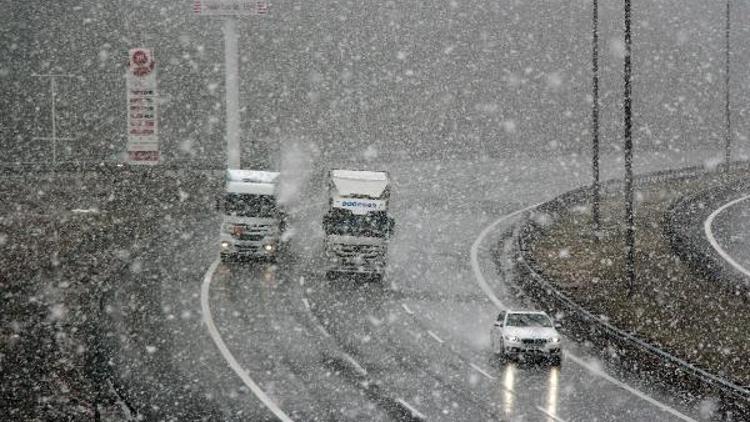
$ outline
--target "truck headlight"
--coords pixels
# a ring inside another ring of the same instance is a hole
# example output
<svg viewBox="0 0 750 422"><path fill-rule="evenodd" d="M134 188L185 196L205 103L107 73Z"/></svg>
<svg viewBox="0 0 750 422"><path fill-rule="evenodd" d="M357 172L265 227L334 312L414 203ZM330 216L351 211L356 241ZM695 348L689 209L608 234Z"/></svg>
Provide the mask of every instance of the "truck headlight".
<svg viewBox="0 0 750 422"><path fill-rule="evenodd" d="M560 341L560 337L552 337L548 340L552 343L559 343Z"/></svg>
<svg viewBox="0 0 750 422"><path fill-rule="evenodd" d="M229 249L231 245L230 244L230 243L226 241L222 241L221 244L221 248L225 250Z"/></svg>
<svg viewBox="0 0 750 422"><path fill-rule="evenodd" d="M263 247L266 252L272 252L275 248L273 244L267 244Z"/></svg>
<svg viewBox="0 0 750 422"><path fill-rule="evenodd" d="M504 336L505 340L512 342L519 342L519 338L516 336Z"/></svg>

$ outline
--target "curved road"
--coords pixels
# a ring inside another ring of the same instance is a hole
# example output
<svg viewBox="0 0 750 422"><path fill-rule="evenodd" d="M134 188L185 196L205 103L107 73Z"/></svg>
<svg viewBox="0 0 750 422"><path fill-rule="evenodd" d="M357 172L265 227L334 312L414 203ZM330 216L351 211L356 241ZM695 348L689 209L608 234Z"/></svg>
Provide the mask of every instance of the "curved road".
<svg viewBox="0 0 750 422"><path fill-rule="evenodd" d="M324 206L293 209L296 231L290 254L280 265L221 265L205 276L213 283L205 299L211 306L212 318L229 351L248 375L287 416L295 420L392 420L424 417L429 420L619 420L703 420L705 406L687 408L658 386L606 366L585 347L565 338L566 357L561 369L532 365L497 365L489 354L489 330L499 306L532 307L515 291L507 255L500 250L499 269L491 253L523 209L586 182L586 161L574 157L535 159L533 167L516 163L533 162L528 159L479 164L467 162L389 163L396 188L392 207L399 226L391 247L386 285L343 279L326 282L320 270L322 235L318 225ZM225 361L216 347L202 339L200 347L188 351L211 361L205 383L221 392L230 386L243 394L231 393L213 397L231 412L274 418ZM655 157L638 171L661 168L666 157ZM193 280L184 294L198 296L200 280ZM206 246L204 271L215 256ZM470 253L475 242L476 258L473 267ZM323 180L311 180L311 186L323 186ZM478 282L477 271L487 286ZM311 192L316 199L323 192ZM204 325L202 337L209 337Z"/></svg>
<svg viewBox="0 0 750 422"><path fill-rule="evenodd" d="M750 236L747 235L750 231L750 195L743 195L718 207L707 219L704 225L706 236L711 244L720 256L724 259L750 282Z"/></svg>

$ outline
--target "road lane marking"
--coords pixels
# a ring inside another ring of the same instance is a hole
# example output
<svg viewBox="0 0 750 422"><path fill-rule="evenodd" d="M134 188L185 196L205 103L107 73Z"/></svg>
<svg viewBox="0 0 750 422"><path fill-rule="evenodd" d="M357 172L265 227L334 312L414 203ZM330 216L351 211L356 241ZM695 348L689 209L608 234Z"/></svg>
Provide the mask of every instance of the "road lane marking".
<svg viewBox="0 0 750 422"><path fill-rule="evenodd" d="M428 330L427 329L427 333L438 342L441 344L445 343L444 342L444 340L443 340L434 333L432 331Z"/></svg>
<svg viewBox="0 0 750 422"><path fill-rule="evenodd" d="M310 308L309 300L308 302L307 298L302 298L302 301L305 307L308 311L312 308Z"/></svg>
<svg viewBox="0 0 750 422"><path fill-rule="evenodd" d="M577 364L593 373L598 375L610 382L628 391L655 406L679 418L689 422L698 422L665 404L656 400L634 388L614 378L605 372L585 362L581 358L566 352L566 357L572 360Z"/></svg>
<svg viewBox="0 0 750 422"><path fill-rule="evenodd" d="M499 218L482 230L472 245L470 251L470 257L471 265L475 275L475 279L482 290L496 307L500 310L509 309L495 295L482 273L478 259L478 254L479 246L487 235L499 225L510 219L536 208L543 203L537 203L506 215ZM664 403L657 401L646 394L620 381L615 379L601 370L597 370L591 366L586 364L582 359L569 352L565 352L566 357L570 358L574 362L591 373L600 377L661 409L687 422L698 422L693 419L683 414Z"/></svg>
<svg viewBox="0 0 750 422"><path fill-rule="evenodd" d="M214 273L220 262L217 258L210 266L205 275L201 288L201 306L203 315L203 319L206 324L209 334L227 363L235 373L239 376L242 381L265 406L282 422L292 422L292 419L282 411L252 379L231 353L224 342L215 325L212 317L209 302L210 287Z"/></svg>
<svg viewBox="0 0 750 422"><path fill-rule="evenodd" d="M536 407L539 411L543 413L550 418L558 422L565 422L565 420L549 412L540 406L537 405Z"/></svg>
<svg viewBox="0 0 750 422"><path fill-rule="evenodd" d="M476 365L473 363L469 363L470 366L475 370L487 378L491 380L495 380L496 378L485 371L480 367Z"/></svg>
<svg viewBox="0 0 750 422"><path fill-rule="evenodd" d="M414 312L404 303L401 304L403 308L406 312L406 313L410 315L414 315Z"/></svg>
<svg viewBox="0 0 750 422"><path fill-rule="evenodd" d="M735 261L719 244L713 234L712 227L714 219L722 212L726 209L740 202L750 198L750 194L734 200L724 205L716 210L708 217L704 223L704 230L709 241L712 246L723 259L746 276L750 277L750 271Z"/></svg>
<svg viewBox="0 0 750 422"><path fill-rule="evenodd" d="M426 420L426 417L420 412L404 400L400 398L396 400L396 401L411 412L411 416L417 418L417 419Z"/></svg>
<svg viewBox="0 0 750 422"><path fill-rule="evenodd" d="M351 356L347 353L343 352L342 353L344 357L354 368L360 375L365 376L367 375L367 370L363 367Z"/></svg>

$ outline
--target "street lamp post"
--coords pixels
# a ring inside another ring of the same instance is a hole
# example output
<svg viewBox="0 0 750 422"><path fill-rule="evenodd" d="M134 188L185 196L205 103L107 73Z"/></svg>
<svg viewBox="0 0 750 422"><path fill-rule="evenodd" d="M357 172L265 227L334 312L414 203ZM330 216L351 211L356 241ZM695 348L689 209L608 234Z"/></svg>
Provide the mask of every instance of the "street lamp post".
<svg viewBox="0 0 750 422"><path fill-rule="evenodd" d="M593 178L592 191L592 213L593 229L596 240L600 230L600 189L599 154L599 86L598 53L598 0L593 0L592 35L592 92L593 101L592 108L592 174Z"/></svg>
<svg viewBox="0 0 750 422"><path fill-rule="evenodd" d="M634 294L635 280L635 237L633 191L633 184L632 163L633 153L632 130L632 81L631 48L632 44L631 33L631 0L625 0L624 21L625 25L624 88L624 154L625 172L624 185L626 228L626 274L629 295Z"/></svg>
<svg viewBox="0 0 750 422"><path fill-rule="evenodd" d="M731 156L731 142L732 138L731 129L730 89L730 0L726 0L726 14L725 37L725 118L725 157L726 169L728 172Z"/></svg>

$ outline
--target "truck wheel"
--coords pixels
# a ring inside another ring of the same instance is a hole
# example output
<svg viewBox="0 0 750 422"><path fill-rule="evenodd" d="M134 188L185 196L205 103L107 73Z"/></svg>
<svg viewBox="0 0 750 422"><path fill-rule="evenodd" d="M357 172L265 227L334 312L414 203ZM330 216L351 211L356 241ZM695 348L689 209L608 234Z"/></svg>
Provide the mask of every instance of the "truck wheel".
<svg viewBox="0 0 750 422"><path fill-rule="evenodd" d="M382 274L374 274L370 276L372 282L382 283L384 279L384 275Z"/></svg>
<svg viewBox="0 0 750 422"><path fill-rule="evenodd" d="M230 261L231 261L231 256L226 254L220 254L220 260L222 263L226 263Z"/></svg>

